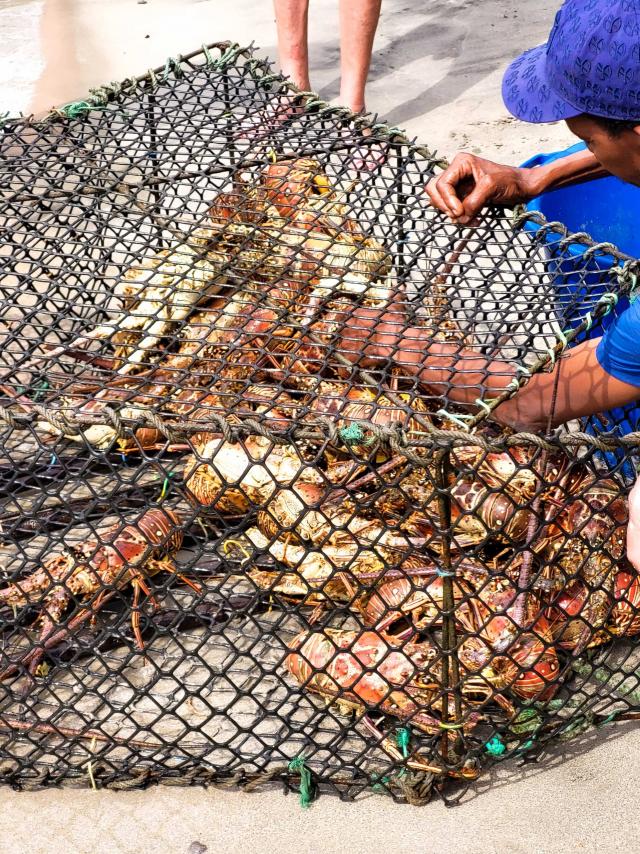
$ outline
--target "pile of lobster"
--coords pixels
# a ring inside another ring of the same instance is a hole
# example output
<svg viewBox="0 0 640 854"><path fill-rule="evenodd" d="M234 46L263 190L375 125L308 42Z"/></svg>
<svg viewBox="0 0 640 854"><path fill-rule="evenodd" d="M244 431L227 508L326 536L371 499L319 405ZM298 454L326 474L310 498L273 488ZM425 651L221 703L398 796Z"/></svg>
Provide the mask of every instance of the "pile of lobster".
<svg viewBox="0 0 640 854"><path fill-rule="evenodd" d="M561 688L571 659L614 638L640 634L640 579L623 558L627 512L623 485L576 460L528 445L490 454L472 445L451 451L447 466L424 449L418 464L382 442L374 427L400 425L410 440L430 425L446 428L448 421L391 368L377 385L362 380L334 343L355 305L383 308L393 295L391 253L350 216L345 193L334 189L316 160L298 159L271 163L254 182L239 176L230 191L215 196L207 222L178 243L127 271L117 291L123 310L69 345L48 352L49 406L95 416L92 426L64 438L61 426L43 417L36 429L43 443L77 442L125 457L152 453L185 454L181 490L202 521L233 522L233 535L222 539L218 551L272 602L297 603L306 628L290 640L283 667L298 684L344 709L358 709L370 727L374 716L396 719L430 737L441 737L450 760L483 724L516 719L523 705L548 703ZM184 517L165 503L145 510L138 518L100 530L88 542L48 556L36 570L0 588L0 606L39 610L27 650L5 651L1 679L27 671L35 677L46 653L94 617L106 601L130 587L133 591L132 623L137 646L145 648L139 628L142 599L154 605L151 579L162 571L174 574L205 598L207 588L178 570L175 557L183 542ZM174 441L157 427L145 426L122 438L111 415L135 419L151 409L171 425L202 421L202 429ZM444 313L436 284L420 318L426 333L463 341L464 335ZM338 440L272 440L293 425L311 427L329 419L336 425ZM221 414L231 426L259 422L265 430L229 442L216 425ZM13 389L14 402L29 411L34 401ZM415 754L412 767L432 768L434 763ZM477 428L495 437L496 427Z"/></svg>

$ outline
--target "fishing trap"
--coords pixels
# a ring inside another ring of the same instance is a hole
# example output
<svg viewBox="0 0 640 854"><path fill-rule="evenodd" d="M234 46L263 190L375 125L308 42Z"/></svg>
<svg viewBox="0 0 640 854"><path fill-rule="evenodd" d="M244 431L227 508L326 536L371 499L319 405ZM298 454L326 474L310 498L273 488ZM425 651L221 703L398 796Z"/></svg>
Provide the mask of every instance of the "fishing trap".
<svg viewBox="0 0 640 854"><path fill-rule="evenodd" d="M527 384L625 309L637 283L633 258L526 211L489 210L473 227L455 227L428 205L424 187L440 165L436 156L395 129L295 90L249 49L219 43L35 119L6 119L0 131L0 291L0 777L24 790L63 782L125 789L161 781L255 788L275 782L300 791L305 803L325 789L349 799L373 789L419 805L436 792L452 801L497 761L538 756L554 743L639 714L640 578L625 557L627 494L637 463L636 411L633 407L557 426L552 402L547 423L538 431L505 428L501 412Z"/></svg>

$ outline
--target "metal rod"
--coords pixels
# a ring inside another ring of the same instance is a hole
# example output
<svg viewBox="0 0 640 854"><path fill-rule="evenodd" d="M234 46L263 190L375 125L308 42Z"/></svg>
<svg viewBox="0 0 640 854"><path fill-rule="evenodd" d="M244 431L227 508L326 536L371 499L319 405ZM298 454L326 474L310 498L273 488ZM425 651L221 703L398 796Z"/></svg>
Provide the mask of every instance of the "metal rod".
<svg viewBox="0 0 640 854"><path fill-rule="evenodd" d="M404 277L402 272L405 268L405 254L404 247L406 239L406 234L404 210L406 202L406 196L404 193L403 178L405 166L405 158L402 152L402 147L399 147L396 156L396 174L395 179L396 203L396 214L395 218L396 228L396 248L395 267L398 274L398 283L404 283Z"/></svg>
<svg viewBox="0 0 640 854"><path fill-rule="evenodd" d="M223 99L225 107L225 125L227 144L227 149L229 154L229 158L232 170L235 166L237 160L233 121L233 113L231 108L231 104L229 82L229 78L228 74L224 73L223 80Z"/></svg>
<svg viewBox="0 0 640 854"><path fill-rule="evenodd" d="M148 191L153 202L152 207L153 212L159 210L160 206L160 192L158 186L159 170L158 157L159 159L157 126L155 113L156 101L155 95L151 90L147 95L147 99L144 111L147 126L149 133L149 141L150 145L147 154L151 161L151 173L155 180L149 183ZM162 227L156 222L156 240L155 244L158 252L164 247L163 231Z"/></svg>
<svg viewBox="0 0 640 854"><path fill-rule="evenodd" d="M436 452L435 459L436 483L438 495L440 530L442 541L443 620L442 642L443 650L442 675L443 694L442 705L442 720L445 724L449 723L449 697L453 696L454 710L454 724L460 724L462 717L462 708L460 692L460 671L457 653L457 642L455 624L455 603L451 554L451 496L448 484L450 465L450 453L448 449ZM449 749L449 734L446 728L442 737L442 758L447 761Z"/></svg>

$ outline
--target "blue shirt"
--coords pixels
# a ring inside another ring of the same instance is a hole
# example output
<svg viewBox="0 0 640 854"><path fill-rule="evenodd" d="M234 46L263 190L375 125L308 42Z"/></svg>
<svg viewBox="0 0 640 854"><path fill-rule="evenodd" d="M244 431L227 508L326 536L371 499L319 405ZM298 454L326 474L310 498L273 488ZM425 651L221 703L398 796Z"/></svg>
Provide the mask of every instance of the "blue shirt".
<svg viewBox="0 0 640 854"><path fill-rule="evenodd" d="M608 374L621 381L640 388L640 299L636 299L627 309L622 312L605 332L596 350L596 356L600 365Z"/></svg>

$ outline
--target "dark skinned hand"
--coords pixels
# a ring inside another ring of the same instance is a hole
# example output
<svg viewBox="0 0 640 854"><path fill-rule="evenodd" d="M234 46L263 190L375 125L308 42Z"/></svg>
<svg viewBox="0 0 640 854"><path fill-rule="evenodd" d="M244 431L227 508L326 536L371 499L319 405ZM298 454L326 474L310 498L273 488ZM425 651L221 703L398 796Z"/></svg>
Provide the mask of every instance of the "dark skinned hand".
<svg viewBox="0 0 640 854"><path fill-rule="evenodd" d="M470 224L481 210L488 204L507 205L514 205L528 200L537 194L532 185L532 169L523 169L498 164L471 154L459 153L454 159L448 168L430 181L426 188L426 192L435 208L450 216L451 220L459 224Z"/></svg>

